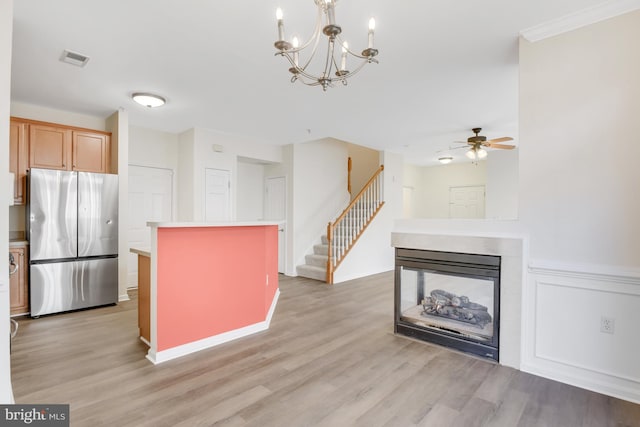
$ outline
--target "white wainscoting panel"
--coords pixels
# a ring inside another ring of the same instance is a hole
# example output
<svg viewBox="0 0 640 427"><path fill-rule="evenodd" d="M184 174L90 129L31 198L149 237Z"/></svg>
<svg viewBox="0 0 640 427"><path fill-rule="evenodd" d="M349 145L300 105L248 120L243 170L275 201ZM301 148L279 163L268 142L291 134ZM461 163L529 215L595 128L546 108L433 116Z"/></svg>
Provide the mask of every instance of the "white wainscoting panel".
<svg viewBox="0 0 640 427"><path fill-rule="evenodd" d="M522 369L528 372L635 402L640 403L640 274L632 270L615 269L610 267L599 269L590 266L588 270L580 266L554 263L532 262L529 268L530 278L526 295L530 296L526 337L525 355ZM603 317L614 320L614 334L601 332L601 321Z"/></svg>

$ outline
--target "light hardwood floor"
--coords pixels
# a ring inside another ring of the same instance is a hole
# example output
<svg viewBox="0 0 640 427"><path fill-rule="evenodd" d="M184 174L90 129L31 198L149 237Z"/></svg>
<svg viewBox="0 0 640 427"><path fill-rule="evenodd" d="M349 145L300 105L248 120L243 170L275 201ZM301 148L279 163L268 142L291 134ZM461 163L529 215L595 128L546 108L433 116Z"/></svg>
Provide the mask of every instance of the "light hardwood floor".
<svg viewBox="0 0 640 427"><path fill-rule="evenodd" d="M20 319L20 330L12 345L12 382L17 403L70 403L72 426L184 426L209 425L240 426L530 426L640 426L640 406L531 375L439 347L393 335L393 276L391 272L330 286L308 279L280 276L281 297L268 331L156 366L144 359L147 347L137 339L136 299L115 306L33 319Z"/></svg>

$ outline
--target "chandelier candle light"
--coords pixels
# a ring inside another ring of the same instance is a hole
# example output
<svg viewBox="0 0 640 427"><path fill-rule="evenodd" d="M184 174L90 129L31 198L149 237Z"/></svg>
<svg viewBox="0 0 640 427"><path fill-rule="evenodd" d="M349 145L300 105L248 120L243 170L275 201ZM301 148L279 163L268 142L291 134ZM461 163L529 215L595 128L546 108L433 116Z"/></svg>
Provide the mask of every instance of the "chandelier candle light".
<svg viewBox="0 0 640 427"><path fill-rule="evenodd" d="M293 75L290 82L301 81L304 85L315 86L321 85L324 91L338 81L345 85L348 79L362 69L367 63L378 62L374 57L378 55L378 50L373 47L375 21L372 17L369 21L368 40L368 47L359 54L355 53L349 49L348 43L340 38L342 30L340 26L336 24L335 15L335 3L339 0L314 0L318 10L316 26L312 35L309 40L301 45L297 37L293 37L292 42L286 41L284 32L283 13L279 7L276 12L278 32L278 39L274 44L278 51L276 54L287 58L291 65L289 70ZM322 35L327 36L327 50L322 73L315 75L307 70L317 51ZM360 61L357 67L352 71L347 70L347 59L349 55ZM300 65L299 53L311 45L310 55L307 61ZM340 62L338 63L334 54L336 41L341 48Z"/></svg>

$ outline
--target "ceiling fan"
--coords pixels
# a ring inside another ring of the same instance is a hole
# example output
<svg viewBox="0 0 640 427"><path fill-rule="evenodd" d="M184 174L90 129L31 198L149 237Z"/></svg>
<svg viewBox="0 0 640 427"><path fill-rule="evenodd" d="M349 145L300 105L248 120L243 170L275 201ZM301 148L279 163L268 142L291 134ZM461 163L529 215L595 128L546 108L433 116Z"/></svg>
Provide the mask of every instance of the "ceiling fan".
<svg viewBox="0 0 640 427"><path fill-rule="evenodd" d="M468 144L470 147L466 154L466 156L473 160L481 159L487 156L487 152L482 148L484 147L500 149L514 149L516 145L506 144L501 144L501 142L511 141L514 139L510 137L502 137L489 140L484 136L479 135L482 129L480 128L473 128L472 131L476 134L473 136L468 138L466 142L460 141L455 142Z"/></svg>

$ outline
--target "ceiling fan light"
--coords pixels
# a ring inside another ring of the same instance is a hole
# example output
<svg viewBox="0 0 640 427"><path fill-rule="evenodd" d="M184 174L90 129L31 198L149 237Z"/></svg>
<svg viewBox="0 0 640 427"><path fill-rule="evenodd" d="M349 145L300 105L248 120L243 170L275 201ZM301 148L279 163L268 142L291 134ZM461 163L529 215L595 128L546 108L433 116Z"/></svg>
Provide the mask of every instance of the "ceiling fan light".
<svg viewBox="0 0 640 427"><path fill-rule="evenodd" d="M448 156L443 156L445 157L441 157L438 159L441 164L448 164L452 162L453 158L454 157Z"/></svg>
<svg viewBox="0 0 640 427"><path fill-rule="evenodd" d="M487 157L487 151L483 149L479 149L477 152L477 156L479 159L483 159Z"/></svg>
<svg viewBox="0 0 640 427"><path fill-rule="evenodd" d="M149 93L132 93L132 99L137 103L146 107L152 108L159 107L165 104L166 102L165 98L161 97L161 96Z"/></svg>
<svg viewBox="0 0 640 427"><path fill-rule="evenodd" d="M470 159L473 160L477 159L476 158L476 154L475 150L471 149L464 154Z"/></svg>

